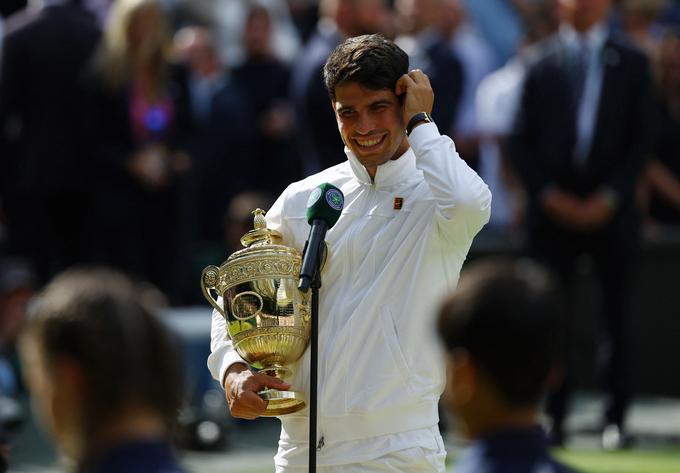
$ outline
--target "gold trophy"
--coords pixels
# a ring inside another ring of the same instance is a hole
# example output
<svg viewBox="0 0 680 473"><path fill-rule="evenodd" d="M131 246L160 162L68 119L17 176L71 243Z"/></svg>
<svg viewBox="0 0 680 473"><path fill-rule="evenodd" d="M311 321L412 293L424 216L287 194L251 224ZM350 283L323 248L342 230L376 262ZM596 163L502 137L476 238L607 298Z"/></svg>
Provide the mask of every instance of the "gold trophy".
<svg viewBox="0 0 680 473"><path fill-rule="evenodd" d="M257 208L254 213L254 228L240 239L245 248L232 254L219 268L212 265L204 268L201 279L201 285L204 296L217 311L225 317L229 336L237 353L252 367L262 373L284 380L292 373L285 365L295 362L303 355L309 341L311 322L311 297L297 289L302 257L299 251L281 244L281 233L267 228L263 210ZM299 392L267 389L257 393L264 399L270 401L263 416L278 416L298 411L305 406L305 401ZM222 306L217 297L222 297Z"/></svg>

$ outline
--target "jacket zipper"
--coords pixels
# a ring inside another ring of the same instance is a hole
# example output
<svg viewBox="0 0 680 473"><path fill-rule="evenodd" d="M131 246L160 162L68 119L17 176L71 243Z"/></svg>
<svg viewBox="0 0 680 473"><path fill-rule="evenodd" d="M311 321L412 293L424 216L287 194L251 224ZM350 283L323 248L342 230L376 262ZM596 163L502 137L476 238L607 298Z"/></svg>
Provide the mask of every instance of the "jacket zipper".
<svg viewBox="0 0 680 473"><path fill-rule="evenodd" d="M351 258L353 247L352 242L360 222L355 221L346 235L347 241L345 256L345 261L347 261L346 272L343 274L351 274ZM329 334L333 336L324 344L324 348L320 359L324 360L323 364L321 365L322 369L318 377L320 381L326 378L320 375L327 373L327 363L329 350L334 345L336 330L330 330ZM368 191L365 200L366 200L359 215L360 219L366 212L374 196L375 190L375 185L367 185ZM325 435L323 429L323 425L319 422L317 426L318 438L319 439L316 448L318 453L321 451L325 444ZM350 289L351 281L348 277L343 288L343 293L345 293ZM321 390L317 392L320 394Z"/></svg>

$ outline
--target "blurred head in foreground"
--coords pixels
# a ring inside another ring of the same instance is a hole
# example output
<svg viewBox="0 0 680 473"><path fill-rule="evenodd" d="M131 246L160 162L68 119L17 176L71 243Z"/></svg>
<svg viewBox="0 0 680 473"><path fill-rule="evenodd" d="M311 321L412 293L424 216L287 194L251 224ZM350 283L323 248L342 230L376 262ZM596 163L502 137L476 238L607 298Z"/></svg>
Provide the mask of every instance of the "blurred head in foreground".
<svg viewBox="0 0 680 473"><path fill-rule="evenodd" d="M89 462L95 462L111 448L128 442L162 440L167 438L169 429L181 401L182 388L179 357L168 330L141 302L141 291L122 275L108 270L70 270L55 278L37 298L31 308L30 317L20 339L20 352L35 407L60 449L75 461L80 469Z"/></svg>
<svg viewBox="0 0 680 473"><path fill-rule="evenodd" d="M461 422L466 436L473 439L509 428L524 428L537 425L539 406L543 396L560 372L564 315L564 304L546 272L531 262L521 260L516 262L504 261L489 261L473 264L464 270L457 289L445 302L441 308L438 323L438 331L447 353L447 387L443 399Z"/></svg>

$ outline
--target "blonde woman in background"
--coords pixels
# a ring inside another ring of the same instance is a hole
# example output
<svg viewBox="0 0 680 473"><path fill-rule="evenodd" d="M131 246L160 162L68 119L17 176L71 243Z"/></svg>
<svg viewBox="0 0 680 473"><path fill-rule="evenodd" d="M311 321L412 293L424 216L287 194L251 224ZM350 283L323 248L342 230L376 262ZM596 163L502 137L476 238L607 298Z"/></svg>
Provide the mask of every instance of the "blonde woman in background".
<svg viewBox="0 0 680 473"><path fill-rule="evenodd" d="M157 0L118 0L111 9L103 43L96 62L97 82L94 140L100 172L97 183L96 245L95 256L97 260L151 281L168 294L179 297L182 251L188 237L180 233L184 216L179 203L184 200L192 160L185 151L188 133L191 129L185 70L170 63L171 36L165 14Z"/></svg>

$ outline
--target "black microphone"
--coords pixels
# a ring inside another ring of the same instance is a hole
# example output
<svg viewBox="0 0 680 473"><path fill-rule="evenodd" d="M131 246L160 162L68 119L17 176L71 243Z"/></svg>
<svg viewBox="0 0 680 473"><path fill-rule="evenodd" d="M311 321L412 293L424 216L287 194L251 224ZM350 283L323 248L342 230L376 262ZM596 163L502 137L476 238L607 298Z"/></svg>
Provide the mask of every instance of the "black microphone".
<svg viewBox="0 0 680 473"><path fill-rule="evenodd" d="M305 246L299 282L298 289L305 293L307 292L317 271L319 271L323 259L324 241L327 230L333 227L339 218L344 205L344 195L338 188L328 183L324 183L313 190L308 199L306 216L311 227L308 239Z"/></svg>

